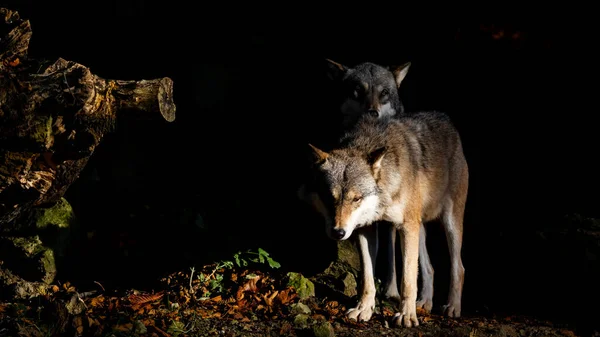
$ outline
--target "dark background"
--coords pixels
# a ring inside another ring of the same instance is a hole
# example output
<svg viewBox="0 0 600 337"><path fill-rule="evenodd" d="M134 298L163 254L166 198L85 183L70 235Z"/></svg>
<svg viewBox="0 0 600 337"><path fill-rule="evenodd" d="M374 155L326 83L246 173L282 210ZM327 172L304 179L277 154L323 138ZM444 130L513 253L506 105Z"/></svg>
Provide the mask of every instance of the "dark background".
<svg viewBox="0 0 600 337"><path fill-rule="evenodd" d="M176 122L120 119L116 132L106 137L80 178L65 195L76 211L84 230L70 276L84 283L96 280L115 286L152 286L155 279L167 272L229 256L239 249L263 247L286 268L314 272L322 269L332 245L317 220L293 198L299 182L307 142L318 143L336 108L328 104L324 57L351 66L366 60L387 65L413 62L399 92L408 111L433 109L448 112L460 131L471 172L463 255L466 270L464 312L469 315L496 312L536 314L557 319L590 321L599 311L582 307L598 301L596 260L559 243L547 246L539 242L539 230L559 226L569 213L598 218L597 110L597 62L594 55L596 30L583 18L566 23L566 11L541 14L520 23L445 22L391 8L347 8L345 12L320 8L240 8L232 4L211 9L174 1L155 3L129 0L92 3L19 1L10 6L32 21L31 57L52 59L63 58L84 64L100 77L128 80L170 76L175 82ZM429 242L436 275L435 303L441 304L447 293L448 263L443 232L432 224Z"/></svg>

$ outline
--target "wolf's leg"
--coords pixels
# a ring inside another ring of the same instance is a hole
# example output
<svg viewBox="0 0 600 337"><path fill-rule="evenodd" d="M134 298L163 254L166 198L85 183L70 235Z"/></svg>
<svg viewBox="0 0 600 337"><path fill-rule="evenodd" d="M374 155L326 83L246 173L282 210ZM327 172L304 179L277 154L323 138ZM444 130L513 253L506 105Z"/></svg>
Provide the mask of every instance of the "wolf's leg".
<svg viewBox="0 0 600 337"><path fill-rule="evenodd" d="M362 276L362 287L360 297L357 306L348 310L346 314L348 318L360 321L367 321L371 318L375 305L375 298L376 292L374 276L375 262L378 246L377 224L356 230L358 251L360 255Z"/></svg>
<svg viewBox="0 0 600 337"><path fill-rule="evenodd" d="M387 243L387 256L386 261L388 265L387 268L387 273L385 282L383 286L384 292L384 297L394 299L399 302L400 298L397 282L397 276L395 254L395 249L397 233L396 227L392 223L384 222L379 222L378 225L384 225L385 227Z"/></svg>
<svg viewBox="0 0 600 337"><path fill-rule="evenodd" d="M419 326L416 311L418 262L419 252L419 232L421 228L421 221L406 221L399 229L402 246L402 253L403 271L400 294L401 298L400 311L394 315L393 322L397 325L407 327Z"/></svg>
<svg viewBox="0 0 600 337"><path fill-rule="evenodd" d="M449 249L451 266L451 279L448 299L448 303L444 307L444 313L450 317L460 317L461 313L461 301L465 270L462 263L461 254L463 231L463 225L464 203L455 203L450 200L444 210L443 221Z"/></svg>
<svg viewBox="0 0 600 337"><path fill-rule="evenodd" d="M422 223L420 228L419 247L419 263L422 279L422 286L419 299L417 302L417 308L423 308L426 312L431 312L433 301L432 303L433 293L433 283L434 271L428 253L426 245L426 233L424 224Z"/></svg>

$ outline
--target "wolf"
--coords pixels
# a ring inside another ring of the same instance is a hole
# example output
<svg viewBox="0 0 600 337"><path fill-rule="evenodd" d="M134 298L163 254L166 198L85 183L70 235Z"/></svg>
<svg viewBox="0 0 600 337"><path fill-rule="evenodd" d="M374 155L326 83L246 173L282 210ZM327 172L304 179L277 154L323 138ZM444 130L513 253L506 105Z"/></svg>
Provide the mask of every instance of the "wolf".
<svg viewBox="0 0 600 337"><path fill-rule="evenodd" d="M406 114L404 107L399 94L399 89L405 78L411 66L411 62L406 62L398 66L390 66L386 67L370 62L364 62L352 67L325 58L328 78L336 83L338 101L342 118L342 129L346 130L354 125L361 116L368 115L379 118L386 118L391 117L400 118ZM387 242L387 265L385 269L387 273L383 283L384 297L389 299L400 300L397 283L395 252L397 233L394 226L384 221L375 225L384 229L383 236ZM425 228L422 226L420 262L422 281L421 297L416 305L428 312L432 310L433 284L433 269L426 249L425 234ZM354 311L349 316L354 319L369 320L371 313L367 311L361 312L358 318L358 312Z"/></svg>
<svg viewBox="0 0 600 337"><path fill-rule="evenodd" d="M409 70L412 62L407 62L399 66L386 67L370 62L364 62L352 67L347 66L326 58L327 76L336 83L337 98L341 99L339 106L342 117L342 126L346 129L355 124L360 116L367 114L378 117L389 116L402 116L404 112L404 106L400 98L398 90Z"/></svg>
<svg viewBox="0 0 600 337"><path fill-rule="evenodd" d="M420 245L423 223L441 218L446 233L451 259L451 281L448 302L444 307L449 316L460 316L462 293L465 269L462 262L461 254L463 231L463 221L469 181L469 171L459 134L446 114L434 111L415 113L399 118L366 115L360 118L355 126L343 136L334 150L324 151L310 144L314 177L314 185L310 197L315 209L324 217L327 235L334 240L348 240L355 231L363 272L362 288L358 304L348 312L357 318L370 317L375 304L374 262L377 254L376 232L371 225L382 220L391 222L400 233L403 270L401 283L399 312L394 315L395 325L410 327L419 325L416 313L417 303L417 279L419 256L424 247Z"/></svg>

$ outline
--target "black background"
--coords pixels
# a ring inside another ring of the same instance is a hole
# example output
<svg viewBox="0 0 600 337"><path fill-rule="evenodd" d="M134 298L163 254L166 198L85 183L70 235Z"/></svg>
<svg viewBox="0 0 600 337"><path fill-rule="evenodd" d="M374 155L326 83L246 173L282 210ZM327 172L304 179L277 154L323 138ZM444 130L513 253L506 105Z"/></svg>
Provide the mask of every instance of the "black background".
<svg viewBox="0 0 600 337"><path fill-rule="evenodd" d="M116 132L106 137L80 178L66 194L86 229L97 236L79 252L73 270L83 281L97 280L124 286L154 279L165 272L188 267L197 260L212 261L240 249L262 246L281 259L285 268L313 271L323 267L317 257L332 246L317 223L294 198L307 141L319 142L319 133L327 129L332 106L327 101L324 57L350 66L366 60L387 65L413 62L400 91L407 111L435 109L448 113L460 130L472 176L465 222L464 262L466 271L464 312L500 311L593 317L570 308L589 302L584 298L597 293L590 280L581 280L571 272L589 262L568 260L571 253L556 245L552 258L531 245L536 230L559 223L567 213L598 217L597 110L597 63L594 56L596 30L582 18L566 22L567 11L541 14L516 23L487 23L483 21L444 21L388 7L334 9L297 7L241 8L234 4L206 5L173 1L158 3L128 0L89 3L20 1L11 6L32 22L31 57L54 59L60 57L83 64L100 77L128 80L170 76L175 82L176 122L120 119ZM443 233L433 224L429 243L435 268L437 304L445 295L448 270ZM199 213L208 229L199 229L194 220Z"/></svg>

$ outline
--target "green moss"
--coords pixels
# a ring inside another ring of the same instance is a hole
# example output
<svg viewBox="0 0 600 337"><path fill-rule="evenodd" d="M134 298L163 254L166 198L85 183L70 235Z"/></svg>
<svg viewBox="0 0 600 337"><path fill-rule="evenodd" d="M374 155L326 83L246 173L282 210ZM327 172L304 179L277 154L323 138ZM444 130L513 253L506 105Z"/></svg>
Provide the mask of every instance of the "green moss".
<svg viewBox="0 0 600 337"><path fill-rule="evenodd" d="M52 249L45 249L40 255L40 261L43 273L42 280L44 283L49 284L53 282L55 278L57 272L56 267L56 263L53 251Z"/></svg>
<svg viewBox="0 0 600 337"><path fill-rule="evenodd" d="M68 228L74 219L74 215L73 210L71 206L65 198L61 198L56 204L51 207L47 208L35 208L33 209L35 220L36 227L39 229L43 229L49 226L55 226L59 228Z"/></svg>
<svg viewBox="0 0 600 337"><path fill-rule="evenodd" d="M51 145L53 135L52 132L52 128L53 120L52 116L40 116L32 121L33 124L29 134L30 139L36 143L41 145L47 148Z"/></svg>
<svg viewBox="0 0 600 337"><path fill-rule="evenodd" d="M306 304L299 302L291 305L290 304L290 309L293 314L304 314L309 315L311 314L311 310Z"/></svg>
<svg viewBox="0 0 600 337"><path fill-rule="evenodd" d="M42 243L38 235L30 237L4 237L5 240L12 243L13 247L23 252L26 257L31 257L39 254L46 249L42 244Z"/></svg>
<svg viewBox="0 0 600 337"><path fill-rule="evenodd" d="M305 299L309 297L314 296L315 294L314 284L308 279L298 273L290 272L286 274L288 279L287 285L294 288L300 299Z"/></svg>
<svg viewBox="0 0 600 337"><path fill-rule="evenodd" d="M54 281L57 271L55 256L52 248L49 248L42 243L39 236L34 236L12 237L0 237L0 260L4 261L7 268L11 270L19 276L32 281L40 281L49 284Z"/></svg>
<svg viewBox="0 0 600 337"><path fill-rule="evenodd" d="M315 337L331 337L335 336L335 333L333 328L331 324L330 323L325 321L326 322L321 322L314 325L313 328L313 333Z"/></svg>
<svg viewBox="0 0 600 337"><path fill-rule="evenodd" d="M294 325L299 328L303 328L307 327L309 318L309 316L305 314L299 314L294 317Z"/></svg>

